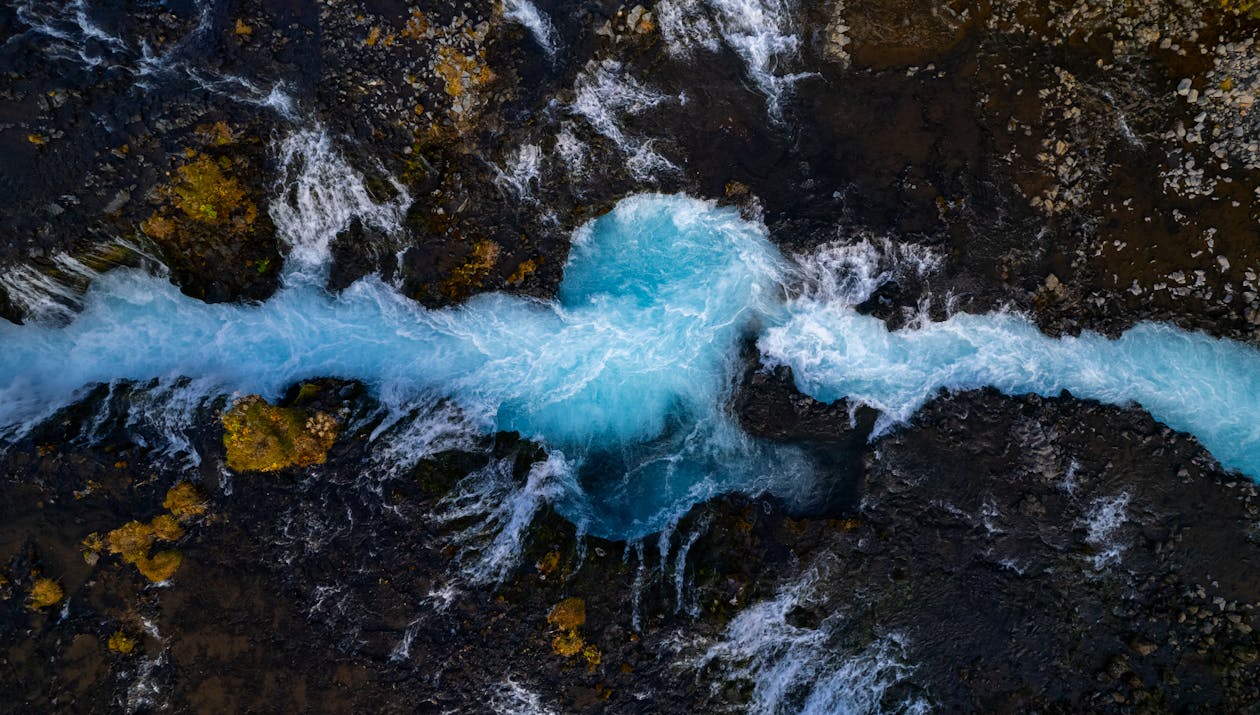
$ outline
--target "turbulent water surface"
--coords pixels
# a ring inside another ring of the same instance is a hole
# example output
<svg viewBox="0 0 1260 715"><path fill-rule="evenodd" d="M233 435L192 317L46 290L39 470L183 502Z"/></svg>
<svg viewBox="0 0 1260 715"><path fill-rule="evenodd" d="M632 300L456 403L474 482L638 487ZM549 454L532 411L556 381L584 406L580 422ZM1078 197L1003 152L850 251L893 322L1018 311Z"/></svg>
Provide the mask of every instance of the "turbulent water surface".
<svg viewBox="0 0 1260 715"><path fill-rule="evenodd" d="M1137 402L1170 426L1194 433L1225 465L1260 475L1260 354L1247 346L1152 324L1138 326L1114 342L1094 334L1053 340L1016 314L962 315L897 331L853 309L887 276L874 269L891 251L866 242L833 246L793 262L781 257L759 224L742 219L736 210L681 196L641 195L623 200L612 212L577 230L558 297L548 302L501 294L478 295L463 306L424 310L376 278L362 280L338 296L321 288L329 238L356 212L387 226L395 217L389 207L372 207L351 183L334 192L325 181L306 186L299 176L296 204L272 210L292 247L286 287L262 305L208 305L182 295L164 279L137 271L116 271L99 278L78 318L65 327L0 325L0 425L17 435L93 383L191 377L201 397L237 392L276 396L297 379L329 375L362 381L398 412L437 396L452 397L466 418L483 429L515 430L543 442L571 473L559 502L568 517L601 537L636 538L666 526L692 504L723 491L769 489L796 501L809 499L810 471L806 459L789 448L758 443L740 432L725 409L738 365L741 341L756 336L765 363L792 366L799 389L825 402L845 397L880 409L882 430L904 420L939 391L993 386L1007 393L1072 394L1115 404ZM308 172L346 175L318 161L307 161Z"/></svg>

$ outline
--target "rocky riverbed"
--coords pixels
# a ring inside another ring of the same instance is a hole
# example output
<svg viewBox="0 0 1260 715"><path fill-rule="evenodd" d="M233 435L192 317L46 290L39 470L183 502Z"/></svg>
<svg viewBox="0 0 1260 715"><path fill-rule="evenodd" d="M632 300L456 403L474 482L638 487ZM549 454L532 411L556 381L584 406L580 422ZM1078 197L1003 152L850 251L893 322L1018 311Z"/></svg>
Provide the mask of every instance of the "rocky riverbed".
<svg viewBox="0 0 1260 715"><path fill-rule="evenodd" d="M511 433L450 437L457 407L425 403L397 424L359 383L310 378L273 405L222 399L177 413L179 386L121 382L85 391L78 402L0 448L0 680L15 711L798 712L965 711L1248 712L1260 706L1260 499L1250 478L1223 470L1193 438L1164 428L1139 409L983 391L940 395L906 424L873 436L875 413L843 402L824 406L797 392L787 370L765 371L751 347L728 409L750 436L799 448L825 489L804 511L770 495L730 494L700 504L665 532L626 544L585 535L556 510L546 447ZM334 176L355 215L333 216L327 288L337 292L374 273L423 306L453 305L490 290L547 298L556 294L574 229L634 192L682 192L740 207L790 257L834 242L885 241L931 260L931 270L891 273L861 309L897 327L961 312L1022 311L1050 334L1109 333L1152 319L1260 346L1260 62L1260 5L1242 0L913 2L665 1L630 6L613 3L172 2L159 5L23 0L0 9L0 315L11 321L60 324L73 319L92 280L119 265L162 273L189 296L209 302L264 301L281 286L294 244L283 211L320 203ZM396 451L407 423L432 428L406 460ZM342 164L314 167L300 141L326 143Z"/></svg>

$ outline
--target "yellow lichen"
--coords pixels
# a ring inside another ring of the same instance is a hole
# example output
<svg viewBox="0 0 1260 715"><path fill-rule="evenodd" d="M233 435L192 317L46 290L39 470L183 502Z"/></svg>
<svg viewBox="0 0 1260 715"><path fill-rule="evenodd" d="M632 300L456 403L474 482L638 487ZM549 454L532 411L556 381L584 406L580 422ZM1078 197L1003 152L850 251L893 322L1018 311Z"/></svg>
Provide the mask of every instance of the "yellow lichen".
<svg viewBox="0 0 1260 715"><path fill-rule="evenodd" d="M452 271L443 284L444 291L450 298L459 299L465 297L475 288L479 288L496 264L501 252L501 247L495 242L488 240L482 240L474 244L471 256L461 265Z"/></svg>
<svg viewBox="0 0 1260 715"><path fill-rule="evenodd" d="M141 574L154 583L165 581L171 578L182 563L182 555L179 551L169 550L156 553L152 558L144 558L135 563Z"/></svg>
<svg viewBox="0 0 1260 715"><path fill-rule="evenodd" d="M37 146L41 146L47 143L47 140L42 136L38 134L32 133L27 135L27 140L32 144Z"/></svg>
<svg viewBox="0 0 1260 715"><path fill-rule="evenodd" d="M310 415L298 409L276 407L269 404L258 395L250 395L236 402L221 418L225 429L224 440L228 466L235 471L273 471L293 466L308 466L323 463L339 432L339 425L333 417L321 412Z"/></svg>
<svg viewBox="0 0 1260 715"><path fill-rule="evenodd" d="M592 669L601 662L601 654L598 648L585 642L580 633L580 629L586 622L585 602L582 598L572 597L563 600L553 606L547 617L548 622L562 632L551 640L554 653L569 658L581 654Z"/></svg>
<svg viewBox="0 0 1260 715"><path fill-rule="evenodd" d="M124 632L120 630L111 635L108 642L108 649L123 655L127 655L133 652L137 644L135 640L127 636Z"/></svg>
<svg viewBox="0 0 1260 715"><path fill-rule="evenodd" d="M177 541L184 535L184 531L175 517L169 514L162 514L153 518L149 525L152 532L155 537L160 540L171 542Z"/></svg>
<svg viewBox="0 0 1260 715"><path fill-rule="evenodd" d="M124 562L134 564L141 574L153 582L161 582L169 579L179 567L182 561L182 553L172 550L159 552L150 557L149 552L156 539L167 541L175 541L183 535L183 529L170 514L156 516L148 525L134 520L108 533L109 551L119 555Z"/></svg>
<svg viewBox="0 0 1260 715"><path fill-rule="evenodd" d="M524 281L526 277L530 275L536 271L539 265L539 260L531 258L522 262L508 279L508 284L513 285L518 285Z"/></svg>
<svg viewBox="0 0 1260 715"><path fill-rule="evenodd" d="M560 553L557 551L553 551L546 554L536 565L537 570L545 576L551 574L558 568L560 560Z"/></svg>
<svg viewBox="0 0 1260 715"><path fill-rule="evenodd" d="M206 512L207 506L204 498L196 486L187 481L181 481L168 490L163 503L163 507L176 517L184 519L202 515Z"/></svg>
<svg viewBox="0 0 1260 715"><path fill-rule="evenodd" d="M404 38L418 40L422 39L429 30L429 26L426 15L419 10L412 10L411 15L404 28L399 34Z"/></svg>
<svg viewBox="0 0 1260 715"><path fill-rule="evenodd" d="M137 563L146 558L155 538L152 526L134 520L108 533L109 551L120 556L126 563Z"/></svg>
<svg viewBox="0 0 1260 715"><path fill-rule="evenodd" d="M165 240L170 238L174 234L175 226L174 222L160 214L154 214L141 223L141 229L144 233L157 240Z"/></svg>
<svg viewBox="0 0 1260 715"><path fill-rule="evenodd" d="M373 26L370 30L365 42L368 47L376 45L380 36L381 31L379 27Z"/></svg>
<svg viewBox="0 0 1260 715"><path fill-rule="evenodd" d="M452 98L459 98L468 91L482 86L492 81L495 75L480 55L465 55L451 45L444 45L438 47L435 71L444 83L445 92Z"/></svg>
<svg viewBox="0 0 1260 715"><path fill-rule="evenodd" d="M39 578L34 583L29 595L30 608L38 610L50 607L61 601L64 597L64 590L56 581L50 578Z"/></svg>
<svg viewBox="0 0 1260 715"><path fill-rule="evenodd" d="M237 19L235 23L234 34L239 37L246 38L252 35L253 29L241 19Z"/></svg>
<svg viewBox="0 0 1260 715"><path fill-rule="evenodd" d="M582 626L586 622L585 604L582 598L572 597L561 601L552 608L547 618L548 622L565 631L573 631Z"/></svg>
<svg viewBox="0 0 1260 715"><path fill-rule="evenodd" d="M565 633L555 637L552 642L553 651L558 655L565 657L572 657L582 652L585 644L582 638L577 633Z"/></svg>

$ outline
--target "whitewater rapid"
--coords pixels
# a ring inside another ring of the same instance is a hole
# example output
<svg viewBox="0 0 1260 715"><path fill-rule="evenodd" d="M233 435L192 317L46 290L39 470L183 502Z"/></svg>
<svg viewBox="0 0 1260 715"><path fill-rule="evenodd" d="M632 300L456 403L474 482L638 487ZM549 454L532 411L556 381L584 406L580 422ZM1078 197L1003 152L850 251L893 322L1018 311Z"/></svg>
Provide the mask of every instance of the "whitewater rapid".
<svg viewBox="0 0 1260 715"><path fill-rule="evenodd" d="M825 402L845 397L881 410L880 430L902 422L941 391L993 386L1006 393L1073 394L1111 404L1139 403L1163 423L1195 434L1224 465L1260 475L1260 353L1247 346L1159 325L1140 325L1116 341L1088 333L1078 338L1050 339L1017 314L963 315L890 333L883 322L854 310L888 274L897 249L863 242L830 246L793 262L781 256L760 224L743 219L737 210L682 196L644 194L623 200L612 211L577 230L557 298L548 302L492 292L440 311L424 309L376 278L363 279L337 296L322 289L328 239L355 211L344 211L331 222L322 205L367 202L351 185L339 194L315 191L276 216L292 249L283 289L262 305L209 305L184 296L165 279L134 270L117 270L97 278L76 318L66 326L0 324L0 433L13 439L94 384L127 381L179 384L205 397L256 392L273 399L298 380L324 375L359 380L400 415L412 405L450 397L465 420L482 430L515 430L544 444L572 473L555 500L562 512L591 533L611 538L637 538L667 526L695 503L724 491L769 489L790 500L807 500L815 478L803 453L750 439L739 430L727 410L743 342L754 337L766 365L789 365L801 390ZM365 203L356 210L386 227L396 218L396 208Z"/></svg>

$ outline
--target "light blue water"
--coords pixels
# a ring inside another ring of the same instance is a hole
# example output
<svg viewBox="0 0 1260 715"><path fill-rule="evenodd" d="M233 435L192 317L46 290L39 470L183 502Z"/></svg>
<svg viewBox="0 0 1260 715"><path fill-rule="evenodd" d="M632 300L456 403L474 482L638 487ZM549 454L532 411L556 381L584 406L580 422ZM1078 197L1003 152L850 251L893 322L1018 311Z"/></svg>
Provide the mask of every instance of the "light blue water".
<svg viewBox="0 0 1260 715"><path fill-rule="evenodd" d="M1018 316L960 316L921 328L889 333L880 321L854 313L855 289L817 289L787 300L783 287L803 280L800 268L782 260L759 225L742 220L736 211L683 197L646 195L623 200L611 213L578 230L557 300L546 302L498 294L482 295L459 307L427 311L371 278L334 297L293 271L287 287L261 306L209 305L184 297L164 280L133 271L116 271L98 280L77 320L61 328L0 324L0 424L12 430L65 403L84 385L121 379L195 377L207 392L258 392L273 398L297 380L321 375L357 379L393 403L438 393L452 398L482 428L514 430L541 440L579 466L581 488L561 500L562 511L601 537L635 537L659 529L693 503L725 489L773 488L781 493L798 493L809 472L798 453L753 442L741 434L725 411L741 339L756 334L766 362L792 365L802 390L824 401L848 396L882 409L890 422L906 418L939 390L994 386L1008 393L1073 394L1115 404L1137 401L1163 422L1196 435L1225 465L1260 475L1260 352L1242 345L1155 325L1142 325L1115 342L1091 334L1078 339L1051 340Z"/></svg>

